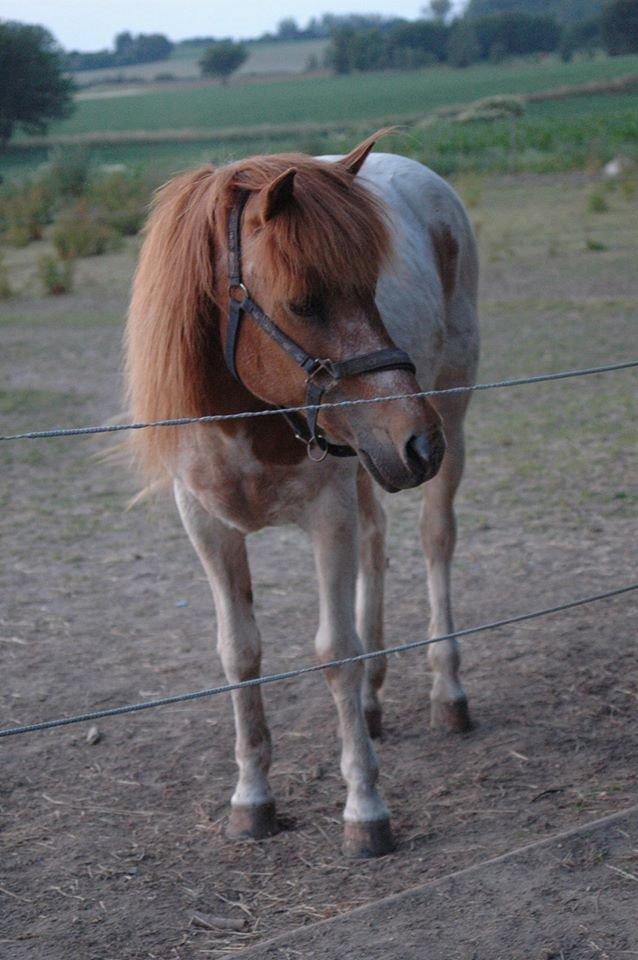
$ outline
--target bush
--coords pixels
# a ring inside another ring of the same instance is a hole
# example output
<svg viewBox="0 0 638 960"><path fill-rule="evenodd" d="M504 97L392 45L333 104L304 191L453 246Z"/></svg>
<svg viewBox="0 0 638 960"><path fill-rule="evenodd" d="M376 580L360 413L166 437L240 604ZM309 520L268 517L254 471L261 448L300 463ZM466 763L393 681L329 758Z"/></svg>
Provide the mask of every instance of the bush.
<svg viewBox="0 0 638 960"><path fill-rule="evenodd" d="M43 254L38 260L38 273L45 292L51 295L61 295L71 292L73 283L74 260L70 259L61 260L50 254Z"/></svg>
<svg viewBox="0 0 638 960"><path fill-rule="evenodd" d="M0 228L5 234L6 241L16 247L23 247L32 241L41 239L44 227L51 222L54 198L46 184L40 181L26 181L20 188L9 187L0 201Z"/></svg>
<svg viewBox="0 0 638 960"><path fill-rule="evenodd" d="M54 147L49 156L49 168L45 178L49 187L55 196L65 199L81 196L86 189L90 174L90 154L85 147Z"/></svg>
<svg viewBox="0 0 638 960"><path fill-rule="evenodd" d="M121 244L121 236L84 200L80 200L61 215L56 224L53 233L53 243L61 260L69 260L79 257L100 255L110 250L118 249Z"/></svg>
<svg viewBox="0 0 638 960"><path fill-rule="evenodd" d="M10 283L7 270L2 253L0 251L0 300L5 300L11 298L14 292Z"/></svg>
<svg viewBox="0 0 638 960"><path fill-rule="evenodd" d="M147 205L152 189L150 182L142 175L118 171L115 171L97 176L92 183L86 198L99 212L100 218L122 236L131 236L137 234L144 223Z"/></svg>

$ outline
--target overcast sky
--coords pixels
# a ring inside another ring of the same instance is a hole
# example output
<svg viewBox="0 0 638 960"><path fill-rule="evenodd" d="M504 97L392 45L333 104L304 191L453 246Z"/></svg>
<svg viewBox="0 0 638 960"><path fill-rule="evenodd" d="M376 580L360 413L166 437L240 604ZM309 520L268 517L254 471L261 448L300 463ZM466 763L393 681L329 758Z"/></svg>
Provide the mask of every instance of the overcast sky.
<svg viewBox="0 0 638 960"><path fill-rule="evenodd" d="M111 46L114 35L123 30L134 32L160 32L175 40L198 35L213 36L253 37L275 29L281 18L293 16L302 27L311 16L325 13L374 12L415 18L427 0L269 0L238 0L234 3L217 0L0 0L0 18L45 25L66 49L94 50Z"/></svg>

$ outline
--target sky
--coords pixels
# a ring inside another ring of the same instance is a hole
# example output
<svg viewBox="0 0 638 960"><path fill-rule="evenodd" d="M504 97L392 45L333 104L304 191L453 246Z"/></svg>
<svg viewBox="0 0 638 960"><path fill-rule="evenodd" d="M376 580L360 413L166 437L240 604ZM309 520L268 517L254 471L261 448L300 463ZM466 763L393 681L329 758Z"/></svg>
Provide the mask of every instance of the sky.
<svg viewBox="0 0 638 960"><path fill-rule="evenodd" d="M234 3L217 0L91 0L0 0L0 20L18 20L25 23L37 23L47 27L65 49L95 50L110 47L116 33L126 30L136 33L162 32L174 41L194 36L249 38L274 30L281 19L292 16L303 27L312 16L324 13L380 13L414 19L427 0L269 0L238 0Z"/></svg>

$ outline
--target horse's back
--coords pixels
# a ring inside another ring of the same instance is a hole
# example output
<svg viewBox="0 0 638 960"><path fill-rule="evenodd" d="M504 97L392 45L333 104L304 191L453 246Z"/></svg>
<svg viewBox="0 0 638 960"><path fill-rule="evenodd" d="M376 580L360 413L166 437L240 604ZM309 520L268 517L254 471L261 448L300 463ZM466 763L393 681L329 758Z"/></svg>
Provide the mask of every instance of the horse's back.
<svg viewBox="0 0 638 960"><path fill-rule="evenodd" d="M409 352L417 364L421 384L431 386L446 366L465 367L471 374L475 368L478 342L476 302L478 279L478 261L474 236L468 217L458 196L450 185L432 170L417 161L394 154L373 153L366 160L359 177L383 202L388 212L393 241L393 258L378 280L377 303L387 329L397 344ZM338 157L323 157L335 161Z"/></svg>

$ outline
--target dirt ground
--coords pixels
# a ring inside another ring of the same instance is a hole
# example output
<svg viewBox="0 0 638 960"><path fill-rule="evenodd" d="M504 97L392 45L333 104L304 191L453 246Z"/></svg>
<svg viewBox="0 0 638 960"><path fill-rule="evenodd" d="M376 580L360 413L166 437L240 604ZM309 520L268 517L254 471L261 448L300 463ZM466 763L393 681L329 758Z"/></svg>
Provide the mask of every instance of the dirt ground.
<svg viewBox="0 0 638 960"><path fill-rule="evenodd" d="M629 807L638 801L636 594L463 641L464 677L477 728L458 738L428 730L428 673L424 651L392 658L385 697L386 736L379 746L382 790L391 810L399 849L380 861L348 863L340 854L340 812L344 799L333 705L320 675L267 688L265 698L274 741L273 784L283 831L268 842L233 844L223 834L234 777L232 717L227 697L102 721L100 742L90 746L82 725L4 740L0 801L0 954L16 960L113 960L223 958L295 926L327 918L576 825ZM76 438L1 444L2 601L0 609L1 705L3 726L201 688L224 680L213 646L214 622L208 587L169 500L125 512L137 481L120 466L94 458L109 442ZM459 501L460 534L454 581L458 626L468 626L636 581L635 372L627 372L476 395L468 422L468 468ZM480 236L483 264L483 380L603 363L635 356L638 303L636 197L630 190L610 192L606 213L586 212L591 183L580 177L461 182ZM81 263L75 295L51 301L34 296L33 250L11 252L6 259L22 293L0 307L1 431L106 421L119 413L121 320L136 250ZM264 642L264 672L310 663L316 619L311 551L300 532L289 528L262 532L250 541L257 611ZM423 637L427 618L424 569L416 528L419 491L387 500L391 524L386 640L396 643ZM193 914L235 919L235 929L194 926ZM548 956L530 945L526 960ZM606 957L604 942L591 957Z"/></svg>
<svg viewBox="0 0 638 960"><path fill-rule="evenodd" d="M527 960L534 955L550 960L592 960L597 957L637 956L638 939L634 866L638 852L638 806L627 811L597 820L582 828L562 832L425 884L409 891L376 901L340 917L304 926L241 952L241 960L292 960L299 956L320 960L378 960L419 960L442 957L463 960Z"/></svg>

